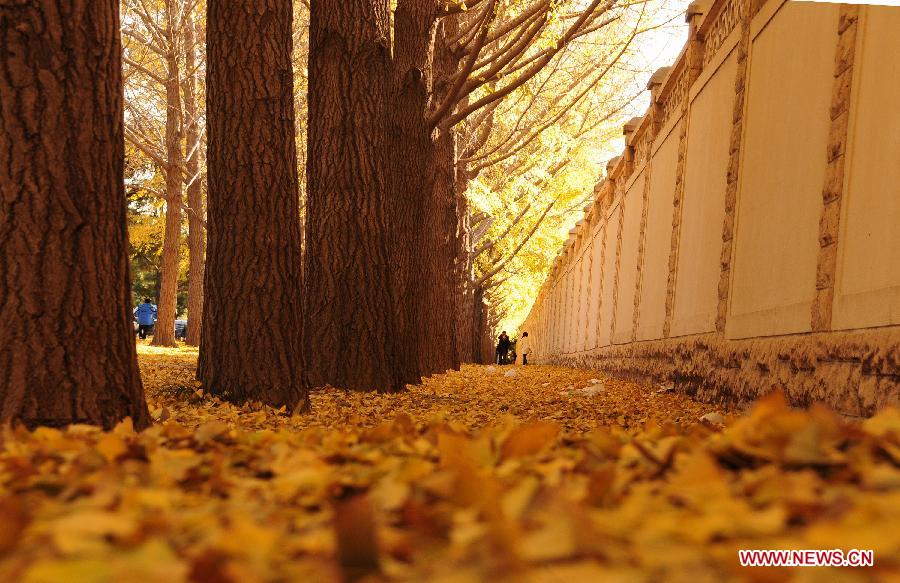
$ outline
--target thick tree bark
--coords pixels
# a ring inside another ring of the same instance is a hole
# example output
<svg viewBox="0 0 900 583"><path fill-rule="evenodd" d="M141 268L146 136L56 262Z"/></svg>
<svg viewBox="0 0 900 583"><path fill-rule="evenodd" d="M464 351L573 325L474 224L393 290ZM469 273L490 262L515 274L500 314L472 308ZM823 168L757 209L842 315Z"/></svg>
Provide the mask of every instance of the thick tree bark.
<svg viewBox="0 0 900 583"><path fill-rule="evenodd" d="M291 66L291 31L292 5L290 0L211 0L208 5L207 42L208 212L208 240L203 327L198 376L211 393L235 402L253 400L300 410L308 406L306 383L303 374L299 201L294 130L293 81Z"/></svg>
<svg viewBox="0 0 900 583"><path fill-rule="evenodd" d="M176 4L176 0L166 0L166 31L171 48L166 59L166 114L165 137L166 159L169 165L164 169L166 188L166 216L161 263L161 285L157 318L152 344L158 346L175 346L174 327L176 317L182 218L182 169L183 165L182 134L182 113L180 87L180 74L175 27L175 21L178 17Z"/></svg>
<svg viewBox="0 0 900 583"><path fill-rule="evenodd" d="M58 0L36 0L28 3L0 4L0 252L0 422L20 422L28 426L86 423L109 427L128 416L139 429L151 424L138 371L132 330L127 252L126 207L123 178L124 159L121 49L117 0L98 0L77 4Z"/></svg>
<svg viewBox="0 0 900 583"><path fill-rule="evenodd" d="M461 363L473 363L478 361L477 353L474 347L475 329L472 316L474 308L473 261L470 220L471 212L468 207L465 195L466 181L459 176L465 173L464 168L457 167L457 177L454 189L456 195L458 214L456 271L458 300L454 311L457 353Z"/></svg>
<svg viewBox="0 0 900 583"><path fill-rule="evenodd" d="M428 357L431 372L440 372L459 368L461 359L457 344L456 316L462 288L459 282L462 268L458 261L460 244L458 229L459 222L456 193L456 135L452 128L443 127L433 133L434 145L432 153L432 188L426 201L426 227L424 231L426 260L424 264L426 277L423 317L424 329L428 334ZM458 35L456 16L447 16L439 24L435 35L432 64L433 81L431 107L447 98L452 86L451 77L459 68L459 60L448 41Z"/></svg>
<svg viewBox="0 0 900 583"><path fill-rule="evenodd" d="M447 334L447 330L428 329L429 319L426 315L432 283L429 278L428 262L438 260L430 255L434 247L431 237L438 235L429 231L429 202L434 184L433 173L434 146L426 116L428 110L433 49L437 10L435 0L399 0L394 19L394 52L392 82L391 112L388 121L389 132L388 207L394 235L391 253L395 310L398 320L397 364L404 377L416 380L436 370L435 361L441 357L431 347L432 336Z"/></svg>
<svg viewBox="0 0 900 583"><path fill-rule="evenodd" d="M393 234L389 231L386 205L385 162L388 148L384 116L389 103L387 78L390 55L388 2L345 2L341 0L312 0L311 5L309 68L309 145L307 165L306 245L304 263L305 291L305 354L309 378L313 386L331 385L357 390L397 390L416 379L397 364L394 350L398 335L390 286L393 267L388 252Z"/></svg>
<svg viewBox="0 0 900 583"><path fill-rule="evenodd" d="M474 362L481 364L487 364L493 362L494 354L493 350L494 346L493 331L490 326L488 320L486 306L484 302L484 292L481 287L476 286L473 291L473 310L470 315L473 331L474 329L472 350L475 357Z"/></svg>
<svg viewBox="0 0 900 583"><path fill-rule="evenodd" d="M205 269L205 228L203 221L204 206L201 169L201 135L198 121L200 114L196 96L197 75L195 53L195 23L189 18L183 25L186 52L185 63L186 74L183 83L183 91L187 154L186 167L189 183L187 187L187 198L190 211L188 217L189 276L187 308L189 321L187 330L186 343L195 346L200 345L203 301L203 284Z"/></svg>
<svg viewBox="0 0 900 583"><path fill-rule="evenodd" d="M469 183L473 178L466 161L460 160L468 155L472 139L462 151L457 153L454 163L454 191L457 217L455 259L456 270L457 302L454 312L457 353L461 363L473 363L480 362L480 344L477 340L477 329L473 315L475 308L474 261L474 246L472 230L472 214L466 196ZM461 136L466 136L467 124L463 123L461 129L454 129L459 143ZM460 106L465 106L467 99L463 99Z"/></svg>
<svg viewBox="0 0 900 583"><path fill-rule="evenodd" d="M423 249L426 253L423 272L425 276L423 316L423 329L427 335L427 356L430 367L423 366L423 373L443 372L459 368L460 360L456 344L455 312L459 301L457 279L459 267L456 262L457 228L456 204L453 187L454 178L455 139L452 130L447 130L436 140L433 161L433 183L425 214L426 224Z"/></svg>
<svg viewBox="0 0 900 583"><path fill-rule="evenodd" d="M357 3L320 0L312 3L310 74L310 149L308 167L308 241L305 260L307 315L306 358L314 385L331 384L359 389L398 388L431 373L459 367L460 362L481 358L481 338L472 321L476 306L464 193L466 180L457 176L455 132L447 126L433 132L430 117L456 86L451 77L460 69L460 54L443 39L458 36L456 16L440 18L442 4L433 0L398 0L394 17L393 42L389 51L387 1Z"/></svg>

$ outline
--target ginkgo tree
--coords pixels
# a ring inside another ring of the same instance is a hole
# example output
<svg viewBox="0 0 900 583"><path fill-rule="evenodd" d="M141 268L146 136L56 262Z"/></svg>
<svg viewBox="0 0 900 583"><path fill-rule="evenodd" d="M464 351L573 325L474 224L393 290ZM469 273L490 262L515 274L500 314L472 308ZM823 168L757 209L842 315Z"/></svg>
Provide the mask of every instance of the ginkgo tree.
<svg viewBox="0 0 900 583"><path fill-rule="evenodd" d="M660 24L647 2L608 1L489 0L453 4L428 0L398 0L392 13L388 2L319 2L312 5L309 62L309 135L306 273L306 359L317 384L396 389L425 375L451 368L473 357L466 350L476 342L463 332L471 326L472 311L464 303L473 301L469 232L470 216L463 193L482 170L497 164L512 163L518 176L534 163L522 159L556 148L543 135L563 123L579 124L571 112L600 109L566 134L588 140L589 130L613 118L634 93L620 94L598 109L593 97L611 80L636 36Z"/></svg>
<svg viewBox="0 0 900 583"><path fill-rule="evenodd" d="M499 303L494 312L504 314L502 327L514 330L530 306L558 250L585 205L591 201L594 186L603 169L602 165L621 145L622 123L643 108L641 99L650 61L639 46L651 37L669 34L680 7L659 2L645 3L614 26L582 42L575 42L557 62L517 91L489 116L476 117L473 126L467 129L473 146L457 162L466 167L469 179L468 198L481 225L468 252L473 256L472 282L487 290L499 288L491 294Z"/></svg>
<svg viewBox="0 0 900 583"><path fill-rule="evenodd" d="M202 106L204 53L202 46L204 35L202 19L205 6L201 0L123 0L122 25L126 122L126 140L155 166L163 181L160 188L146 180L142 188L154 193L165 205L165 232L162 254L158 317L153 343L173 347L178 287L178 269L185 210L188 217L188 244L190 251L190 273L188 289L188 313L193 323L188 329L188 342L197 345L201 328L205 245L203 199L203 136L204 110Z"/></svg>
<svg viewBox="0 0 900 583"><path fill-rule="evenodd" d="M474 300L476 287L501 285L508 270L555 226L559 208L548 209L556 175L583 175L582 188L597 174L599 163L553 170L576 142L604 141L601 129L620 124L636 92L628 82L644 73L629 56L637 38L663 23L658 6L643 2L567 3L511 0L445 4L423 1L317 4L312 12L307 1L293 1L293 70L303 252L305 267L305 351L313 386L328 383L359 388L397 388L419 376L475 359L478 344L472 330L482 307ZM126 18L127 72L135 81L126 95L137 130L141 120L154 119L156 144L130 131L140 147L155 152L157 162L166 162L166 91L167 60L152 41L153 29L165 30L168 4L128 1L135 14ZM515 212L477 225L484 241L473 241L473 219L487 209L472 206L468 198L486 185L505 209L505 192L531 193L510 206ZM186 3L175 23L183 45L204 37L205 29L184 24L203 17L203 3ZM206 122L204 113L188 116L188 85L183 83L181 141L187 167L192 151L188 119ZM191 70L202 71L204 53L182 49L174 62L183 78ZM320 39L355 34L339 54L319 52ZM202 201L184 205L193 232L202 233ZM510 246L505 259L496 240L516 236L525 225L535 232ZM204 176L202 164L199 173L185 167L182 184L199 187ZM191 274L202 269L193 259L200 256L191 245ZM204 96L204 83L199 83L195 95ZM189 316L199 312L190 301Z"/></svg>
<svg viewBox="0 0 900 583"><path fill-rule="evenodd" d="M203 330L197 376L212 393L235 402L257 401L295 411L307 409L308 401L301 342L302 330L300 220L292 63L292 5L290 0L221 0L210 3L207 20L208 240Z"/></svg>
<svg viewBox="0 0 900 583"><path fill-rule="evenodd" d="M126 141L125 156L125 187L128 209L129 254L132 282L132 305L136 305L146 298L158 297L161 285L163 252L166 221L166 210L165 199L158 196L165 188L164 176L157 170L156 164ZM179 249L177 306L180 314L186 309L187 290L189 279L189 252L187 243L183 238Z"/></svg>
<svg viewBox="0 0 900 583"><path fill-rule="evenodd" d="M20 423L30 427L91 423L109 428L129 416L137 429L151 424L136 360L129 302L124 161L122 70L117 0L99 0L74 4L48 0L0 6L0 27L4 49L0 54L0 169L0 365L0 423Z"/></svg>

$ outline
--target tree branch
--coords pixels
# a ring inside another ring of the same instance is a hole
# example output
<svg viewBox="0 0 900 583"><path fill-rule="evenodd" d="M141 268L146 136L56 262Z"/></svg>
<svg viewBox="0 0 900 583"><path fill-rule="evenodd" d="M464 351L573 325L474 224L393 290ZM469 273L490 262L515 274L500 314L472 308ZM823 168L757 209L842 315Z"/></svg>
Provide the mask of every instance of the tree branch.
<svg viewBox="0 0 900 583"><path fill-rule="evenodd" d="M476 258L486 251L487 251L494 247L497 242L503 240L509 233L516 224L518 224L531 207L531 203L528 203L522 210L510 223L503 232L503 233L491 240L480 246L473 251L473 259Z"/></svg>
<svg viewBox="0 0 900 583"><path fill-rule="evenodd" d="M533 226L527 235L518 245L511 254L504 258L500 263L493 266L491 270L476 281L476 286L481 285L498 273L511 261L531 238L533 236L544 219L559 199L557 196L545 209Z"/></svg>

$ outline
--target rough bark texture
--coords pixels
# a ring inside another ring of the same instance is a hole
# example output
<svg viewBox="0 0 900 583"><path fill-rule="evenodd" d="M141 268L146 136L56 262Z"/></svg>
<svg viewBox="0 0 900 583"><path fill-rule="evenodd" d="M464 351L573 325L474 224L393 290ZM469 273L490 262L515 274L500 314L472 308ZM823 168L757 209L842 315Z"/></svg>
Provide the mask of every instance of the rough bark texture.
<svg viewBox="0 0 900 583"><path fill-rule="evenodd" d="M458 214L456 271L457 299L454 312L455 324L454 322L456 350L460 363L471 363L476 362L476 352L474 348L474 334L475 330L472 316L474 308L473 269L470 220L472 215L463 192L459 191L458 186L461 180L457 179L456 193Z"/></svg>
<svg viewBox="0 0 900 583"><path fill-rule="evenodd" d="M20 422L28 426L86 423L109 427L129 415L138 429L150 424L137 366L131 321L124 184L124 140L118 0L97 0L87 3L44 0L18 4L0 3L0 253L0 422Z"/></svg>
<svg viewBox="0 0 900 583"><path fill-rule="evenodd" d="M425 349L420 352L425 361L420 366L423 375L459 368L460 358L457 352L454 315L457 308L459 288L456 284L456 264L455 257L457 220L452 178L455 141L451 132L447 132L437 140L432 173L433 183L429 198L426 202L424 240L421 248L424 253L422 290L423 298L421 318Z"/></svg>
<svg viewBox="0 0 900 583"><path fill-rule="evenodd" d="M476 286L473 291L473 300L472 311L470 314L470 325L474 331L472 335L473 341L472 349L473 362L479 364L485 364L493 362L494 358L494 346L493 331L488 321L487 307L484 298L484 291L480 286Z"/></svg>
<svg viewBox="0 0 900 583"><path fill-rule="evenodd" d="M436 142L426 116L433 104L432 81L444 82L456 67L456 58L448 46L437 56L441 70L434 72L438 3L433 0L399 0L394 14L393 59L390 52L388 2L347 3L323 0L311 3L308 188L307 243L305 260L307 321L306 357L313 385L329 384L351 388L394 390L418 381L422 375L457 367L460 359L455 339L455 295L460 268L456 265L457 203L454 178L455 144L453 133L448 131Z"/></svg>
<svg viewBox="0 0 900 583"><path fill-rule="evenodd" d="M182 179L183 156L182 145L182 113L180 87L180 73L175 31L175 20L179 18L176 0L166 0L166 29L171 47L166 60L166 116L165 137L166 159L169 165L164 169L166 188L166 216L161 264L161 285L158 306L158 319L154 330L153 345L160 346L175 346L174 327L176 316L180 249L181 245L182 201L183 184Z"/></svg>
<svg viewBox="0 0 900 583"><path fill-rule="evenodd" d="M428 336L428 350L424 351L430 363L430 372L441 372L459 368L461 359L457 344L456 318L463 289L461 281L464 258L460 254L459 211L466 211L457 207L456 184L456 135L452 127L442 127L435 133L432 157L432 188L426 202L425 254L424 271L426 278L423 317L424 329ZM452 87L451 77L458 69L459 61L447 39L457 36L456 16L449 16L440 21L435 37L432 64L433 79L431 109L446 98ZM423 366L423 373L429 369Z"/></svg>
<svg viewBox="0 0 900 583"><path fill-rule="evenodd" d="M431 338L449 331L427 329L429 318L425 317L433 283L427 278L430 272L426 262L437 259L431 257L433 229L428 212L433 183L433 169L434 147L426 118L436 17L436 8L433 0L399 0L394 19L394 55L392 79L392 109L388 121L389 146L388 205L394 235L391 259L394 270L395 312L398 318L397 335L397 365L403 377L413 382L435 370L432 357L438 357L430 347Z"/></svg>
<svg viewBox="0 0 900 583"><path fill-rule="evenodd" d="M290 0L214 0L208 4L207 41L208 197L208 246L203 327L198 376L211 392L236 402L251 400L292 408L307 406L307 393L302 364L300 234L291 59L291 30L292 8Z"/></svg>
<svg viewBox="0 0 900 583"><path fill-rule="evenodd" d="M323 0L311 2L309 69L309 149L307 161L307 221L304 265L306 330L305 353L312 386L330 385L357 390L398 390L413 379L398 375L394 365L394 314L389 285L391 268L388 253L390 238L385 209L385 108L387 104L387 75L390 53L388 4L380 2L344 2L340 0Z"/></svg>
<svg viewBox="0 0 900 583"><path fill-rule="evenodd" d="M200 345L203 301L203 283L205 271L205 227L202 219L204 212L203 189L203 180L200 172L201 164L201 135L198 122L200 112L196 97L195 44L195 22L188 21L184 24L185 44L187 50L185 60L186 75L183 81L183 92L187 150L186 169L190 181L187 187L187 197L190 210L188 217L189 276L187 308L189 320L186 339L187 344L196 346Z"/></svg>

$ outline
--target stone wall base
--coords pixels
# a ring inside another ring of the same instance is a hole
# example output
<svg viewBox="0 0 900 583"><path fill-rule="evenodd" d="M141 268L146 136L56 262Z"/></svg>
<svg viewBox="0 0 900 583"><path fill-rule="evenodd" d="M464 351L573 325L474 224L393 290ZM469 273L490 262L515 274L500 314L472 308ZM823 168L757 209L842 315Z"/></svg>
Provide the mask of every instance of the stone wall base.
<svg viewBox="0 0 900 583"><path fill-rule="evenodd" d="M855 332L826 332L729 341L718 333L610 346L586 352L547 356L537 361L602 370L617 376L653 382L673 382L676 390L689 394L700 400L740 407L747 406L759 396L775 389L781 389L793 405L805 407L815 402L823 402L846 416L869 416L889 405L900 406L900 325Z"/></svg>

